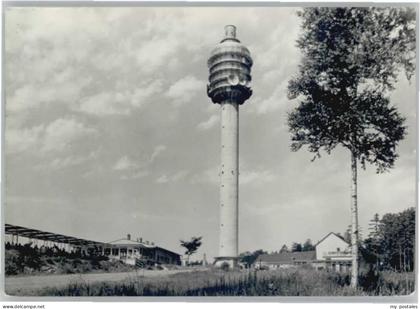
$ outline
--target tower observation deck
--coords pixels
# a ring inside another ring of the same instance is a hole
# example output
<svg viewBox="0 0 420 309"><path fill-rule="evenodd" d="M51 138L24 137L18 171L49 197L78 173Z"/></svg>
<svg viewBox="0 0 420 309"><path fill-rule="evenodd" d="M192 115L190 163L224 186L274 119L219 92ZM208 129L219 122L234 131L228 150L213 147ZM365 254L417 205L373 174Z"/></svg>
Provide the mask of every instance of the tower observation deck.
<svg viewBox="0 0 420 309"><path fill-rule="evenodd" d="M221 104L221 144L220 195L219 255L216 259L215 264L223 267L227 265L232 268L237 265L238 251L238 187L239 165L239 105L243 104L253 93L250 87L251 77L251 69L253 62L249 51L236 37L236 27L228 24L225 28L225 36L213 50L208 60L209 74L209 83L207 87L207 93L213 103Z"/></svg>

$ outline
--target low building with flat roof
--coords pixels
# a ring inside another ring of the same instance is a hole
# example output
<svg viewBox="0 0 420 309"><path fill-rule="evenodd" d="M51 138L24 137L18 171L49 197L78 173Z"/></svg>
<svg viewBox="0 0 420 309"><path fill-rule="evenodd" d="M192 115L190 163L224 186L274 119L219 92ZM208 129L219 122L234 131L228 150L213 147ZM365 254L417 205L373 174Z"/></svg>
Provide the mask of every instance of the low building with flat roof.
<svg viewBox="0 0 420 309"><path fill-rule="evenodd" d="M305 251L301 252L284 252L272 254L263 254L258 257L255 263L255 267L258 269L262 269L267 268L271 269L286 268L292 267L300 265L311 264L315 259L316 254L315 251Z"/></svg>

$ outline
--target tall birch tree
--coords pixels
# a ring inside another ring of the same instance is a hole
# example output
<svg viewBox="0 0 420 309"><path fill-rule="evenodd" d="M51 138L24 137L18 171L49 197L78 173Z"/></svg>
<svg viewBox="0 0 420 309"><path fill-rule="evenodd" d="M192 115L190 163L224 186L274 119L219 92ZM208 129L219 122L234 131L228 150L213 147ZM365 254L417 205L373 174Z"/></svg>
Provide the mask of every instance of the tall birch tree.
<svg viewBox="0 0 420 309"><path fill-rule="evenodd" d="M321 149L329 154L338 144L349 150L351 173L351 220L352 268L351 285L356 288L358 284L358 215L357 192L358 163L365 169L366 163L375 164L378 174L392 168L397 157L396 147L406 134L405 120L391 104L389 97L402 69L409 80L415 72L415 10L409 7L395 8L359 8L344 7L340 8L306 8L298 13L302 20L300 36L296 42L302 53L302 57L298 74L289 81L288 94L290 99L299 98L299 104L288 116L288 123L292 141L291 148L295 152L305 145L309 151L315 154L314 159L320 156Z"/></svg>

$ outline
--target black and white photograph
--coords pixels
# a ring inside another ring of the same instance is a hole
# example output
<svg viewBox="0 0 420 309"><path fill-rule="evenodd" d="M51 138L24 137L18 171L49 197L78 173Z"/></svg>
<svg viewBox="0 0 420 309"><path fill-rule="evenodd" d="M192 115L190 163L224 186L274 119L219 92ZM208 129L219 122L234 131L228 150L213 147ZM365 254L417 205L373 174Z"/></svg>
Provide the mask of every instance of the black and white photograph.
<svg viewBox="0 0 420 309"><path fill-rule="evenodd" d="M217 298L251 299L269 297L280 303L284 298L327 297L349 301L362 296L368 302L387 296L400 301L416 293L418 265L416 239L418 136L417 23L418 5L389 3L328 5L323 3L227 4L186 2L179 4L81 2L77 3L4 2L3 7L3 49L2 272L6 299L81 297L132 297L141 301L150 297L188 299Z"/></svg>

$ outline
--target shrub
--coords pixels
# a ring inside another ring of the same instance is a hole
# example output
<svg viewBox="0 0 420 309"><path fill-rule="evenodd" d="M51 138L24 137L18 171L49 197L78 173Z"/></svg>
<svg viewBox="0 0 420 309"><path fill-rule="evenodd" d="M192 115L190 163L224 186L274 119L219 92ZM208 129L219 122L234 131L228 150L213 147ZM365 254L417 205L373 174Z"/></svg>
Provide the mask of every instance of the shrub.
<svg viewBox="0 0 420 309"><path fill-rule="evenodd" d="M31 243L23 245L6 243L5 258L5 275L30 274L42 272L55 273L81 273L101 269L102 263L108 263L108 257L102 256L89 256L83 257L79 254L74 252L70 253L57 247L51 248L42 246L39 248L36 246L32 247ZM127 268L120 267L124 270L131 270L132 268ZM112 271L112 267L107 268Z"/></svg>
<svg viewBox="0 0 420 309"><path fill-rule="evenodd" d="M222 263L221 268L223 271L229 271L230 267L230 266L227 262L223 262L225 263Z"/></svg>
<svg viewBox="0 0 420 309"><path fill-rule="evenodd" d="M52 258L47 258L46 261L46 263L51 264L55 264Z"/></svg>
<svg viewBox="0 0 420 309"><path fill-rule="evenodd" d="M23 267L20 265L19 260L19 255L18 251L14 250L6 250L5 253L5 274L8 275L15 275L22 271L23 271Z"/></svg>

